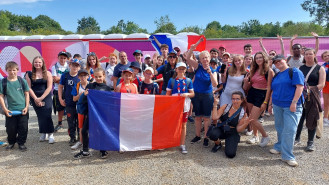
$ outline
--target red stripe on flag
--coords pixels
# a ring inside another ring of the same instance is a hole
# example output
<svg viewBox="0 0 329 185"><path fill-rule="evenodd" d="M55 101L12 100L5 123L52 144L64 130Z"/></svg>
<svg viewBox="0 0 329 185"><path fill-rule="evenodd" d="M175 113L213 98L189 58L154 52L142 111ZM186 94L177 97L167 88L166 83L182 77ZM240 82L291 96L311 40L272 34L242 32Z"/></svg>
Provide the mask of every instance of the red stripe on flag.
<svg viewBox="0 0 329 185"><path fill-rule="evenodd" d="M197 35L190 35L186 36L188 37L188 49L190 49L190 46L193 44L197 43L202 36L204 40L200 43L196 49L196 51L200 51L200 52L205 50L206 46L206 37L205 39L204 35L199 36Z"/></svg>
<svg viewBox="0 0 329 185"><path fill-rule="evenodd" d="M180 145L181 132L182 126L182 117L184 105L184 98L177 96L167 96L155 95L155 103L153 117L153 122L152 145L152 149L161 149L166 148L175 147Z"/></svg>

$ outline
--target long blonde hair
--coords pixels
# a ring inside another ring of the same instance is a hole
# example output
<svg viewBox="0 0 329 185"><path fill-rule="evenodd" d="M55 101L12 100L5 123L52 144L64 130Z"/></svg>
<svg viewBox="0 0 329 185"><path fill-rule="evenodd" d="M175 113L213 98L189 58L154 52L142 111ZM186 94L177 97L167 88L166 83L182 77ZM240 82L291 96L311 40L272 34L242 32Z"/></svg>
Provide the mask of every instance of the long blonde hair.
<svg viewBox="0 0 329 185"><path fill-rule="evenodd" d="M232 76L234 76L236 74L238 69L237 68L235 64L235 61L239 60L238 59L242 60L243 63L242 64L240 68L241 75L247 74L246 73L245 65L244 61L244 57L241 55L235 55L233 58L232 65L228 70L228 74Z"/></svg>

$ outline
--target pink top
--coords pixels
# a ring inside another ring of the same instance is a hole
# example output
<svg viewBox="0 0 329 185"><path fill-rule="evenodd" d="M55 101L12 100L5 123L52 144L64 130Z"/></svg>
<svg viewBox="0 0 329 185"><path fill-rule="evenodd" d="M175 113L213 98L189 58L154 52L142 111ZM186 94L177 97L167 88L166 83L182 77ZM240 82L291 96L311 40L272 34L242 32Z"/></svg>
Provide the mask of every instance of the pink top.
<svg viewBox="0 0 329 185"><path fill-rule="evenodd" d="M266 89L267 87L267 81L265 77L265 75L261 75L260 76L259 71L258 69L251 79L251 83L253 88L260 89Z"/></svg>

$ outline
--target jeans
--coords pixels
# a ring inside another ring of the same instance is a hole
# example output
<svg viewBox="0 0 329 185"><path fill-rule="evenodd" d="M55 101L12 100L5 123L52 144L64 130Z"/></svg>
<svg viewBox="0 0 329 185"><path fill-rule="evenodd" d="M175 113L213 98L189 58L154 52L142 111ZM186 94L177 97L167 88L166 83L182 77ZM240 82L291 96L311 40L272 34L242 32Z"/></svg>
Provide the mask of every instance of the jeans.
<svg viewBox="0 0 329 185"><path fill-rule="evenodd" d="M277 131L277 135L278 141L274 144L274 149L281 152L281 155L282 159L287 160L295 160L295 156L293 154L294 141L295 139L298 123L302 114L302 109L303 109L301 105L297 105L296 110L296 112L291 112L289 107L285 107L285 108L274 105L273 106L275 122L275 127Z"/></svg>
<svg viewBox="0 0 329 185"><path fill-rule="evenodd" d="M166 95L166 91L164 90L162 90L161 93L161 95Z"/></svg>

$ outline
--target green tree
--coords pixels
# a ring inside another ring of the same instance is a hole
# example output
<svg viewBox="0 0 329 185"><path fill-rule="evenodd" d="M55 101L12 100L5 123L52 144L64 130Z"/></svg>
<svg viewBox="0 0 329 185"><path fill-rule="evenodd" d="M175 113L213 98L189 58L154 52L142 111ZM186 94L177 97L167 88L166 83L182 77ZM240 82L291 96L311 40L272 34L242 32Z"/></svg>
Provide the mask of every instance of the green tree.
<svg viewBox="0 0 329 185"><path fill-rule="evenodd" d="M327 0L305 0L301 5L304 10L309 12L310 14L310 16L315 17L315 21L321 25L324 24L328 23L329 15L329 1Z"/></svg>
<svg viewBox="0 0 329 185"><path fill-rule="evenodd" d="M103 34L120 33L126 34L139 33L147 33L147 30L139 27L140 26L132 21L127 21L127 23L124 22L124 20L119 20L117 26L115 26L109 27L111 28L107 30L102 32Z"/></svg>
<svg viewBox="0 0 329 185"><path fill-rule="evenodd" d="M84 34L100 33L100 27L98 23L95 18L94 18L90 16L88 17L84 17L79 20L78 21L77 33Z"/></svg>
<svg viewBox="0 0 329 185"><path fill-rule="evenodd" d="M221 38L222 36L222 32L223 32L222 30L218 30L214 28L208 28L210 29L205 29L204 33L203 33L206 38Z"/></svg>
<svg viewBox="0 0 329 185"><path fill-rule="evenodd" d="M206 27L206 29L211 29L211 28L216 30L220 30L221 28L221 24L217 21L213 21L209 23L208 23Z"/></svg>
<svg viewBox="0 0 329 185"><path fill-rule="evenodd" d="M0 31L4 31L8 30L10 24L10 20L6 15L5 13L0 12Z"/></svg>
<svg viewBox="0 0 329 185"><path fill-rule="evenodd" d="M238 26L224 25L222 28L223 32L222 34L222 38L240 38L247 37L244 33L240 32Z"/></svg>
<svg viewBox="0 0 329 185"><path fill-rule="evenodd" d="M262 36L260 35L262 27L262 26L258 20L250 20L246 23L247 22L243 22L241 28L241 32L248 36Z"/></svg>
<svg viewBox="0 0 329 185"><path fill-rule="evenodd" d="M188 26L179 31L180 32L193 32L199 34L201 34L203 31L203 29L198 26Z"/></svg>
<svg viewBox="0 0 329 185"><path fill-rule="evenodd" d="M41 15L37 16L34 20L34 23L36 28L45 28L49 30L62 31L63 31L63 30L58 22L45 15Z"/></svg>
<svg viewBox="0 0 329 185"><path fill-rule="evenodd" d="M162 15L159 19L154 21L155 24L157 28L154 33L160 33L158 32L167 33L176 34L177 32L176 27L170 20L169 16L167 15L163 16Z"/></svg>

